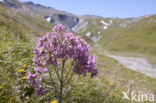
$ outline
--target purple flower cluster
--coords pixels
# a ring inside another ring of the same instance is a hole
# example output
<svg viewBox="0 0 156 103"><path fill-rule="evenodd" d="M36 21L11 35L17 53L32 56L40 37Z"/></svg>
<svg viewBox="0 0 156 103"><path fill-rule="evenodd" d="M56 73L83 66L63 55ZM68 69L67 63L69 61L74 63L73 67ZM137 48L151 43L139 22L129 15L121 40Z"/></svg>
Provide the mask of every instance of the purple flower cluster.
<svg viewBox="0 0 156 103"><path fill-rule="evenodd" d="M91 77L93 77L97 75L98 73L96 69L94 69L96 63L95 59L95 55L91 56L89 56L89 52L90 52L88 43L83 39L82 40L79 36L75 36L70 32L65 31L64 27L60 24L53 28L53 32L51 33L48 32L47 34L42 37L38 39L38 42L33 52L34 52L34 57L33 61L37 68L34 69L35 73L35 75L29 73L30 76L28 80L31 82L33 87L37 85L35 83L39 81L33 81L32 77L33 78L35 78L36 74L38 75L40 73L48 72L48 68L47 70L45 67L53 65L54 66L56 66L60 64L59 61L61 59L66 61L70 59L71 60L73 60L72 69L72 71L79 75L83 75L84 77L87 73L91 73ZM40 86L41 90L43 87L41 88Z"/></svg>
<svg viewBox="0 0 156 103"><path fill-rule="evenodd" d="M41 78L42 80L41 76L43 73L47 73L48 71L48 69L46 68L37 67L34 69L35 73L33 74L29 72L28 71L27 80L29 82L30 86L32 86L35 90L35 94L37 95L41 95L45 93L45 89L44 88L42 84L41 86Z"/></svg>
<svg viewBox="0 0 156 103"><path fill-rule="evenodd" d="M60 24L53 28L53 32L52 33L48 33L39 39L36 47L34 50L34 55L35 53L34 60L33 60L37 67L38 66L43 66L54 65L54 66L59 64L59 63L58 59L63 58L64 58L67 60L70 58L74 59L74 64L73 71L78 74L81 75L81 74L86 75L87 72L91 73L91 77L92 77L96 76L98 72L97 71L94 67L96 63L95 60L95 56L94 54L91 58L89 55L89 46L87 42L79 37L74 36L72 33L68 32L65 31L63 26Z"/></svg>

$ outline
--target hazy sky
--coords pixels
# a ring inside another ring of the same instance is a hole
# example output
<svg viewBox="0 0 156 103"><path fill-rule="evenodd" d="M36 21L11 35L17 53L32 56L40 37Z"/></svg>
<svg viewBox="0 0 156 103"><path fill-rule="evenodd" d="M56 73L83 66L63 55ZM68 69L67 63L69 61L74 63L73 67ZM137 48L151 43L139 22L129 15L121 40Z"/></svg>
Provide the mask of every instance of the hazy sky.
<svg viewBox="0 0 156 103"><path fill-rule="evenodd" d="M52 7L59 10L63 10L74 14L81 15L89 14L92 15L97 15L105 17L118 17L122 18L131 17L136 17L145 15L156 14L156 0L18 0L21 1L32 1L32 2L41 4L47 6Z"/></svg>

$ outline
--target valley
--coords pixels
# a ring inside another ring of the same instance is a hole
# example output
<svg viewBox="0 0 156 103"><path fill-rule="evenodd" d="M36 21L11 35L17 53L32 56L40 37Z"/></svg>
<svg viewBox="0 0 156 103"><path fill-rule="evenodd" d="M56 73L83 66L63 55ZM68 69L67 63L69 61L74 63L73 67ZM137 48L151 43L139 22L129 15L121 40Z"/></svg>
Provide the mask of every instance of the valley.
<svg viewBox="0 0 156 103"><path fill-rule="evenodd" d="M38 98L31 94L32 92L23 76L26 76L28 70L32 70L34 65L32 62L33 54L33 48L34 48L38 38L45 34L47 32L51 32L53 27L58 24L63 24L66 30L73 32L77 36L84 38L90 45L91 49L91 54L95 54L97 59L96 67L99 71L99 75L96 78L90 79L88 75L86 78L80 78L80 79L76 86L74 86L73 91L69 94L68 98L64 98L64 100L69 102L76 103L82 103L83 100L86 103L131 103L128 100L122 101L122 91L126 91L128 94L132 91L138 91L144 93L152 93L156 95L156 50L156 15L147 15L135 18L110 18L102 17L94 15L86 15L80 16L63 11L30 2L21 2L14 0L1 0L0 3L0 78L0 102L5 103L10 101L19 102L19 103L24 101L27 103L38 103L43 98ZM20 74L17 69L23 69L24 67L24 72ZM24 64L28 65L25 68ZM47 97L51 97L48 94Z"/></svg>

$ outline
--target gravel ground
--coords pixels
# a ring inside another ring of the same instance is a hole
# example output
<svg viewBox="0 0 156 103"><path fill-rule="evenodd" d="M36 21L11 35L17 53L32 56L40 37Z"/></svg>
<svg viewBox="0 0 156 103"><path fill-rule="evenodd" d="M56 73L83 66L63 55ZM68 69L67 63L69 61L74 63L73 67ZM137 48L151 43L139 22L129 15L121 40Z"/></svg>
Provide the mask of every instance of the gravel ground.
<svg viewBox="0 0 156 103"><path fill-rule="evenodd" d="M141 73L156 79L156 67L155 67L149 63L146 59L142 58L131 57L119 56L114 55L110 54L106 54L106 56L110 57L116 60L121 64L130 69Z"/></svg>

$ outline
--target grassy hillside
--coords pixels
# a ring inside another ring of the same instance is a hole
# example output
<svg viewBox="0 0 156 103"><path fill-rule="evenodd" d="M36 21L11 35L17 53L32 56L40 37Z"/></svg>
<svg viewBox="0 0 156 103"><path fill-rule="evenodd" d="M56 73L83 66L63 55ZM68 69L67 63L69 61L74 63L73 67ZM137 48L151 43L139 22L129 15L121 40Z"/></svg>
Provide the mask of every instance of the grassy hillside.
<svg viewBox="0 0 156 103"><path fill-rule="evenodd" d="M139 22L136 22L127 26L128 27L117 29L119 30L111 28L103 32L101 40L100 39L99 44L108 49L108 50L115 51L132 52L141 53L151 55L156 55L156 21L156 16L154 15L149 17L148 17L138 21Z"/></svg>
<svg viewBox="0 0 156 103"><path fill-rule="evenodd" d="M47 95L39 98L32 94L33 90L28 84L24 77L27 76L27 71L33 69L33 65L32 61L33 55L32 51L36 41L37 37L41 36L42 32L49 31L53 25L48 24L37 17L27 15L12 11L12 10L4 7L0 5L0 78L0 103L17 103L17 102L21 103L25 102L26 103L39 103L44 101L44 103L49 103L50 100L54 99L53 95ZM135 90L146 93L151 92L156 94L156 90L155 86L156 84L156 80L150 78L139 73L130 70L124 67L114 60L103 55L103 49L96 48L92 48L91 51L96 54L97 58L97 63L96 67L99 71L99 74L96 78L90 79L89 76L85 78L80 78L80 79L73 88L73 91L64 98L64 103L68 102L69 103L124 103L129 101L121 100L122 96L122 91L131 91ZM18 69L24 69L24 72L19 72Z"/></svg>
<svg viewBox="0 0 156 103"><path fill-rule="evenodd" d="M15 102L19 101L19 97L17 100L16 96L17 97L23 93L25 88L22 88L22 90L14 88L18 86L24 87L22 85L26 86L26 81L22 79L25 74L26 76L26 72L21 74L17 74L18 69L23 68L24 68L22 64L27 63L28 66L30 62L31 64L33 45L30 43L36 42L36 38L42 35L43 32L52 30L51 29L52 25L47 23L46 22L31 16L22 14L18 12L12 10L0 4L0 78L0 103L10 103L14 101ZM18 77L22 77L21 79Z"/></svg>
<svg viewBox="0 0 156 103"><path fill-rule="evenodd" d="M122 91L138 91L144 93L152 93L156 94L156 90L155 86L156 84L156 80L150 78L144 75L130 70L124 67L114 60L103 55L102 51L99 50L98 52L93 49L92 52L96 54L97 58L97 63L96 67L99 71L99 75L91 80L89 76L87 77L81 77L74 87L73 86L72 93L68 94L66 98L64 98L64 102L75 103L82 103L80 102L86 103L90 102L103 103L129 103L131 102L125 100L121 100L122 98ZM54 99L53 95L47 95L43 97L39 98L35 95L31 95L33 91L28 85L26 81L26 80L22 78L27 75L26 72L33 69L32 58L33 56L32 49L34 45L27 43L22 43L24 44L19 44L11 47L6 50L1 51L0 56L0 76L3 78L0 78L0 101L1 103L12 102L24 102L38 103L42 101L42 100L46 103L50 100ZM18 72L18 70L24 68L24 72ZM24 64L28 65L25 68ZM17 88L14 87L19 87Z"/></svg>
<svg viewBox="0 0 156 103"><path fill-rule="evenodd" d="M0 5L0 13L3 15L10 17L15 20L26 26L35 30L39 32L41 32L50 31L53 26L53 25L49 23L44 19L43 15L39 15L32 11L28 9L29 10L22 11L25 9L17 10L11 10L11 9L6 7L1 4Z"/></svg>
<svg viewBox="0 0 156 103"><path fill-rule="evenodd" d="M25 14L12 10L11 9L6 7L1 4L0 5L0 41L1 39L0 46L2 48L8 48L8 45L11 45L9 46L23 42L35 42L37 37L41 36L44 33L51 30L53 26L54 25L52 25L44 20L45 19L40 17L42 16L38 16L35 14L31 15L29 14Z"/></svg>
<svg viewBox="0 0 156 103"><path fill-rule="evenodd" d="M101 47L111 51L119 52L123 52L138 53L150 55L156 55L156 15L152 15L152 16L136 18L121 19L119 18L111 18L93 17L86 17L84 18L84 22L87 22L87 25L83 28L80 29L80 33L86 40L92 44L99 44ZM98 37L98 32L100 32L100 39L97 43L93 42L92 38L94 35L97 39ZM90 36L86 36L86 35L89 31L90 32ZM103 21L109 25L102 24L102 20ZM104 27L107 26L107 27L105 30ZM109 22L112 21L112 23Z"/></svg>
<svg viewBox="0 0 156 103"><path fill-rule="evenodd" d="M33 37L35 36L32 34L38 34L40 33L24 25L12 18L2 14L0 14L0 38L1 42L0 43L1 49L4 48L8 48L8 46L11 46L17 43L22 42L28 42L32 36Z"/></svg>

